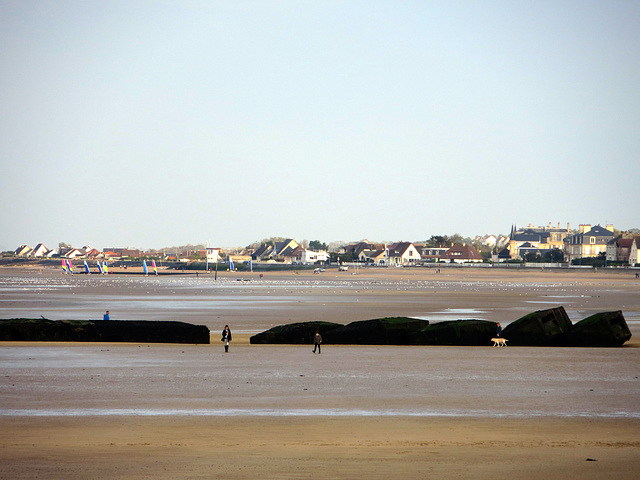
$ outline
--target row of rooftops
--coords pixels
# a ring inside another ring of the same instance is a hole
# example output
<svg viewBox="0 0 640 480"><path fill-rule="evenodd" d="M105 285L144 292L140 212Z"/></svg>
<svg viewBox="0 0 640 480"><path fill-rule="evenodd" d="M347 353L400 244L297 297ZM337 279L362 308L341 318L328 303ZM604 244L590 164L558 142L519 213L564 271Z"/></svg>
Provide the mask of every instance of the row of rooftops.
<svg viewBox="0 0 640 480"><path fill-rule="evenodd" d="M85 247L78 249L70 247L57 250L53 249L49 249L42 243L38 243L33 249L26 245L22 245L14 251L15 256L40 258L50 258L56 256L67 258L75 258L79 257L88 258L99 258L105 255L96 249Z"/></svg>
<svg viewBox="0 0 640 480"><path fill-rule="evenodd" d="M572 232L569 224L564 228L550 224L546 227L535 227L531 225L519 230L514 225L511 230L510 241L521 247L538 245L544 249L543 245L561 245L589 243L595 237L597 243L622 242L618 245L623 248L635 240L619 236L614 238L613 224L603 227L599 225L581 224L576 232ZM377 258L384 256L391 258L401 257L412 247L418 251L422 259L437 258L446 259L451 256L460 259L478 260L483 257L472 245L458 244L447 247L432 247L410 242L396 242L389 245L364 241L345 245L337 249L337 253L350 254L359 259L365 251L366 257ZM133 249L114 248L105 249L101 252L86 246L79 249L69 247L58 250L49 249L41 243L32 249L26 245L22 245L13 253L18 256L45 258L55 256L69 258L140 257L149 253ZM290 238L280 242L265 243L252 252L248 252L253 260L260 260L295 256L302 246Z"/></svg>
<svg viewBox="0 0 640 480"><path fill-rule="evenodd" d="M568 222L566 228L561 228L559 222L557 227L552 227L550 223L548 227L535 227L530 224L530 226L518 229L513 225L510 236L512 241L526 241L542 243L548 243L549 239L553 241L563 241L566 237L595 236L614 236L614 226L608 223L605 228L599 225L593 226L590 224L580 224L576 233L572 231Z"/></svg>

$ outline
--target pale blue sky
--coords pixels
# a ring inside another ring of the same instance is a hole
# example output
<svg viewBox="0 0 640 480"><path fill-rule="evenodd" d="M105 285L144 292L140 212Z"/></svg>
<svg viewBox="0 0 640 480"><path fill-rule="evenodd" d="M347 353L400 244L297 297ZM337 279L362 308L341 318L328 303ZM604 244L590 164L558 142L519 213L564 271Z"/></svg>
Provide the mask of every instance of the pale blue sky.
<svg viewBox="0 0 640 480"><path fill-rule="evenodd" d="M302 240L424 240L435 234L508 233L512 224L611 223L622 229L639 227L638 202L640 183L640 1L134 1L0 1L0 250L43 241L50 248L63 241L77 246L151 248L198 242L222 247L244 245L269 236L287 236Z"/></svg>

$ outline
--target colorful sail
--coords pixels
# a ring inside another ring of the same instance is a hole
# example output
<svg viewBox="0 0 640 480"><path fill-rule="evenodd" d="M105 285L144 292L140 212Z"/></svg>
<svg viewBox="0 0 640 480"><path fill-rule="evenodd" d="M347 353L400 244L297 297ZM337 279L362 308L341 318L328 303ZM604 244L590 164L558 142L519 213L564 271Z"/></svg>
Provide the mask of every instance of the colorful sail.
<svg viewBox="0 0 640 480"><path fill-rule="evenodd" d="M235 271L235 268L232 260L230 256L229 259L229 270L231 271Z"/></svg>
<svg viewBox="0 0 640 480"><path fill-rule="evenodd" d="M98 270L100 274L104 274L104 270L99 260L98 262L97 260L97 264Z"/></svg>
<svg viewBox="0 0 640 480"><path fill-rule="evenodd" d="M65 259L62 259L62 265L63 273L67 274L68 272L68 268Z"/></svg>
<svg viewBox="0 0 640 480"><path fill-rule="evenodd" d="M85 259L84 261L84 265L86 273L89 274L91 273L88 265Z"/></svg>
<svg viewBox="0 0 640 480"><path fill-rule="evenodd" d="M148 269L146 264L146 260L143 260L143 268L145 276L149 275L148 274Z"/></svg>
<svg viewBox="0 0 640 480"><path fill-rule="evenodd" d="M158 273L156 265L155 260L152 260L152 267L154 272L157 277Z"/></svg>
<svg viewBox="0 0 640 480"><path fill-rule="evenodd" d="M70 260L66 259L68 260L66 260L68 269L71 274L73 275L74 271L73 273L73 268L71 263Z"/></svg>
<svg viewBox="0 0 640 480"><path fill-rule="evenodd" d="M108 274L109 273L108 268L107 262L105 261L104 260L103 265L104 274Z"/></svg>

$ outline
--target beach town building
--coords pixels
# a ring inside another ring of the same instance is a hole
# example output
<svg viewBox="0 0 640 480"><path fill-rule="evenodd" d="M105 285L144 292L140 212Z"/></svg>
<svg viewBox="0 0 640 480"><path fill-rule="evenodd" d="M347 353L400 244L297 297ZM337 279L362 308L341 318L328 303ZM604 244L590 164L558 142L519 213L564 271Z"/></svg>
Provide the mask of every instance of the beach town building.
<svg viewBox="0 0 640 480"><path fill-rule="evenodd" d="M506 245L509 241L509 237L502 235L497 236L492 234L481 236L477 236L473 239L475 244L479 244L484 246L495 247L502 247Z"/></svg>
<svg viewBox="0 0 640 480"><path fill-rule="evenodd" d="M493 262L506 262L512 259L511 255L508 248L505 247L496 254L492 254L491 258Z"/></svg>
<svg viewBox="0 0 640 480"><path fill-rule="evenodd" d="M102 250L105 254L109 253L110 256L122 258L122 257L126 257L137 258L141 256L141 253L139 249L119 248L110 247Z"/></svg>
<svg viewBox="0 0 640 480"><path fill-rule="evenodd" d="M606 253L607 249L607 245L614 237L614 230L613 225L607 225L606 228L599 225L593 227L589 224L581 224L579 227L579 232L564 239L564 246L565 262L571 262L576 259L591 257L595 257L602 253Z"/></svg>
<svg viewBox="0 0 640 480"><path fill-rule="evenodd" d="M21 246L17 248L13 253L17 256L26 256L33 250L27 245L21 245Z"/></svg>
<svg viewBox="0 0 640 480"><path fill-rule="evenodd" d="M634 241L633 236L618 235L618 236L608 242L606 248L606 257L607 261L614 261L628 263L632 246Z"/></svg>
<svg viewBox="0 0 640 480"><path fill-rule="evenodd" d="M386 246L383 244L378 244L372 243L367 240L362 240L362 241L345 245L337 249L337 253L342 254L350 254L352 258L357 259L361 261L365 261L370 256L371 252L376 252L382 250L386 250Z"/></svg>
<svg viewBox="0 0 640 480"><path fill-rule="evenodd" d="M98 250L94 248L90 248L85 251L86 258L90 258L94 259L97 258L102 258L104 257L103 253Z"/></svg>
<svg viewBox="0 0 640 480"><path fill-rule="evenodd" d="M287 250L282 256L285 264L291 264L310 265L319 264L323 264L329 262L329 256L328 252L322 250L316 251L304 248L301 244L292 250Z"/></svg>
<svg viewBox="0 0 640 480"><path fill-rule="evenodd" d="M228 252L227 257L232 257L233 261L237 264L242 263L248 264L253 261L252 260L251 254L246 251L242 250L232 254Z"/></svg>
<svg viewBox="0 0 640 480"><path fill-rule="evenodd" d="M50 250L42 243L38 243L34 249L30 251L28 255L31 257L45 257Z"/></svg>
<svg viewBox="0 0 640 480"><path fill-rule="evenodd" d="M529 242L525 242L518 247L517 256L523 259L527 258L526 256L529 254L535 254L533 255L540 253L542 250L537 247L539 246L534 246L533 244Z"/></svg>
<svg viewBox="0 0 640 480"><path fill-rule="evenodd" d="M463 244L455 244L446 251L442 256L443 261L448 261L452 263L478 263L483 262L483 256L472 246L463 242Z"/></svg>
<svg viewBox="0 0 640 480"><path fill-rule="evenodd" d="M84 253L80 251L81 250L75 248L71 248L71 249L65 252L63 256L70 259L84 257Z"/></svg>
<svg viewBox="0 0 640 480"><path fill-rule="evenodd" d="M381 249L377 250L363 250L360 254L358 258L359 262L368 263L372 265L382 266L387 264L388 261L387 256L387 249Z"/></svg>
<svg viewBox="0 0 640 480"><path fill-rule="evenodd" d="M632 245L631 245L629 257L629 263L631 266L640 265L640 236L634 236Z"/></svg>
<svg viewBox="0 0 640 480"><path fill-rule="evenodd" d="M505 235L500 234L497 239L496 244L495 246L501 248L508 246L510 239L510 237Z"/></svg>
<svg viewBox="0 0 640 480"><path fill-rule="evenodd" d="M562 228L559 223L555 227L550 223L547 227L534 226L530 224L526 228L518 229L513 225L507 247L512 258L523 258L524 255L531 252L538 253L556 248L562 250L565 245L563 240L571 234L570 225L568 222L566 228Z"/></svg>
<svg viewBox="0 0 640 480"><path fill-rule="evenodd" d="M307 249L303 249L302 254L302 263L307 265L320 264L324 264L328 262L330 257L328 251L321 250L315 251Z"/></svg>
<svg viewBox="0 0 640 480"><path fill-rule="evenodd" d="M284 261L285 256L289 256L299 245L294 239L285 239L284 241L280 242L267 243L263 244L250 256L253 261Z"/></svg>
<svg viewBox="0 0 640 480"><path fill-rule="evenodd" d="M221 248L207 247L206 248L206 262L211 263L219 263L220 260L220 256Z"/></svg>
<svg viewBox="0 0 640 480"><path fill-rule="evenodd" d="M421 259L420 253L416 248L412 242L396 242L387 247L387 251L388 265L406 265L418 263Z"/></svg>
<svg viewBox="0 0 640 480"><path fill-rule="evenodd" d="M302 253L304 249L303 245L298 245L293 249L289 249L282 254L282 261L286 264L302 264Z"/></svg>
<svg viewBox="0 0 640 480"><path fill-rule="evenodd" d="M446 247L428 247L424 245L415 245L416 249L420 252L421 258L423 261L430 262L438 262L442 257L442 255L450 248Z"/></svg>

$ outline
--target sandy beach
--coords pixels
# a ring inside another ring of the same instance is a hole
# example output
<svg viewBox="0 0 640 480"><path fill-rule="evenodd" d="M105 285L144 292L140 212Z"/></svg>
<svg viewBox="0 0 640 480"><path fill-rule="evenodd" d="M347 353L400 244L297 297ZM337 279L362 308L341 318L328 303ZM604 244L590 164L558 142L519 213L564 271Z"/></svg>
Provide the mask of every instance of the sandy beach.
<svg viewBox="0 0 640 480"><path fill-rule="evenodd" d="M495 421L473 418L283 418L154 418L110 417L69 419L65 418L2 419L3 441L0 450L0 477L5 478L85 479L90 478L143 479L196 478L236 479L329 478L349 479L424 478L600 479L604 478L635 479L640 465L639 421L517 419Z"/></svg>
<svg viewBox="0 0 640 480"><path fill-rule="evenodd" d="M210 326L213 345L49 344L6 342L0 345L0 478L231 478L500 478L636 478L640 465L640 331L640 284L632 271L539 271L475 269L443 269L440 275L428 269L372 269L353 275L329 271L318 276L311 273L221 274L217 282L206 275L144 277L128 275L66 277L55 271L0 269L0 317L97 318L108 308L119 319L178 320ZM451 347L374 347L325 345L322 355L315 355L305 346L253 346L248 341L251 334L292 321L323 320L341 323L392 315L416 316L434 321L461 318L479 318L507 323L528 312L563 304L574 322L598 311L622 309L635 337L620 349L575 349ZM230 354L224 355L217 335L226 322L235 331Z"/></svg>

